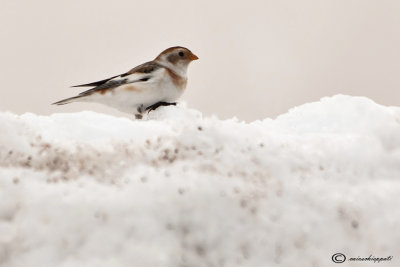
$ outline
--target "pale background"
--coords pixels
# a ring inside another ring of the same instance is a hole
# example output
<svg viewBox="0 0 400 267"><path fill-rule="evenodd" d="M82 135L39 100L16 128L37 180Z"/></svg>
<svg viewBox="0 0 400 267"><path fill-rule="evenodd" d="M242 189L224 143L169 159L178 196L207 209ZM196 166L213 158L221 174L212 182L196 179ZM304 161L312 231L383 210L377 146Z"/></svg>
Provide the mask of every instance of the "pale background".
<svg viewBox="0 0 400 267"><path fill-rule="evenodd" d="M214 114L221 118L228 118L233 116L250 121L278 115L287 111L290 107L340 93L367 96L379 103L387 105L400 105L400 0L299 0L193 1L126 1L120 0L108 1L0 0L0 32L1 36L0 63L0 83L1 87L0 110L18 113L32 112L42 114L79 111L87 109L118 115L123 114L96 104L73 104L62 106L50 106L52 102L77 94L82 90L68 86L99 80L122 73L139 64L151 60L166 47L177 45L186 46L201 58L189 67L189 84L182 100L207 115Z"/></svg>

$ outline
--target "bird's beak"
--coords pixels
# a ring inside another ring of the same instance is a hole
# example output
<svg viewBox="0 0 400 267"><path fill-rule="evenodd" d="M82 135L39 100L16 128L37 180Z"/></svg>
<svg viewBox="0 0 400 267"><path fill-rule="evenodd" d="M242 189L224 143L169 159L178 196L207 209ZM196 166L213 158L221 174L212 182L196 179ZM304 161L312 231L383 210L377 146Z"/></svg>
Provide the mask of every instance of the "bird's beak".
<svg viewBox="0 0 400 267"><path fill-rule="evenodd" d="M189 58L191 61L200 59L195 55L196 54L191 53Z"/></svg>

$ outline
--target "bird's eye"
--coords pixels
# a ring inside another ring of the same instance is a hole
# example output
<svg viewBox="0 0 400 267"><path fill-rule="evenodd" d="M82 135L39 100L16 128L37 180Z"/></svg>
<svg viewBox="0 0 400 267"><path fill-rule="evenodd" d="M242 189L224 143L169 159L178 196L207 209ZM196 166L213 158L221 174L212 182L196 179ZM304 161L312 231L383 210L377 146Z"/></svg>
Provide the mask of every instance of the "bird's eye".
<svg viewBox="0 0 400 267"><path fill-rule="evenodd" d="M180 57L183 57L184 55L184 53L182 51L178 53Z"/></svg>

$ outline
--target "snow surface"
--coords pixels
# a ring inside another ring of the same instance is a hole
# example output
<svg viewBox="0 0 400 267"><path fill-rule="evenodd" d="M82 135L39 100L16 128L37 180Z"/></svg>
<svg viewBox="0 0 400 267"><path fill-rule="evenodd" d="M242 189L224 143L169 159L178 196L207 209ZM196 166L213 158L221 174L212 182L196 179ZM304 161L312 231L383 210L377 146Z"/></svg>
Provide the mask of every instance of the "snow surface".
<svg viewBox="0 0 400 267"><path fill-rule="evenodd" d="M366 98L338 95L294 108L277 118L247 123L232 119L203 118L201 113L182 106L161 108L150 114L148 120L138 121L85 111L80 113L45 116L26 114L19 116L9 113L0 113L0 266L69 266L206 267L243 266L335 266L331 259L332 254L340 252L350 257L393 256L393 261L379 264L398 267L400 252L400 209L400 108L381 106ZM348 266L367 266L360 263L347 261Z"/></svg>

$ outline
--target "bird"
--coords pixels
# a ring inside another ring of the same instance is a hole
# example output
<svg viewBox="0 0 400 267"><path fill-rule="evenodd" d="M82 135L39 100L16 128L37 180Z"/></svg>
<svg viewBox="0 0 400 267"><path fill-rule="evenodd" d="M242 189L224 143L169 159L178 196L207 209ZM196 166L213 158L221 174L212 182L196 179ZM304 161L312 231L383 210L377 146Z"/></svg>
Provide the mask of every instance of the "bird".
<svg viewBox="0 0 400 267"><path fill-rule="evenodd" d="M62 105L74 102L89 102L100 103L114 108L126 113L134 114L136 119L141 119L146 111L149 112L156 109L161 106L176 105L176 101L183 93L187 84L187 70L189 63L199 58L185 47L179 46L175 46L166 49L157 56L154 60L141 64L122 74L95 82L73 86L71 87L93 87L83 92L78 95L55 102L54 105Z"/></svg>

